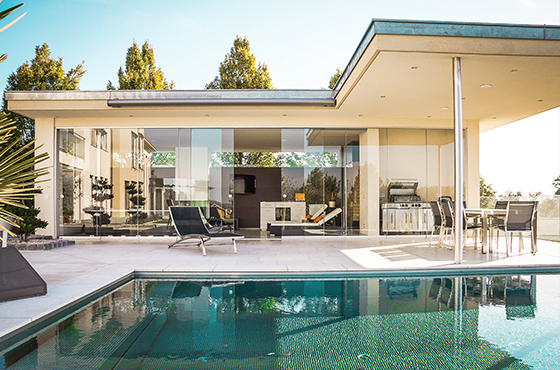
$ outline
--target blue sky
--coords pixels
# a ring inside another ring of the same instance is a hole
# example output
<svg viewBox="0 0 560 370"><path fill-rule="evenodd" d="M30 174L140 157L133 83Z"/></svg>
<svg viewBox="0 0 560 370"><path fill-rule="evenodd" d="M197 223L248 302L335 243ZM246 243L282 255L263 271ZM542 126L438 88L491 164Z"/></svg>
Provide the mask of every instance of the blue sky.
<svg viewBox="0 0 560 370"><path fill-rule="evenodd" d="M0 65L0 83L5 83L7 76L27 60L34 58L34 47L45 42L49 45L53 57L63 57L65 70L85 61L86 73L80 85L80 90L105 90L108 80L116 84L118 67L123 66L127 48L135 41L142 44L146 39L153 46L157 65L162 68L167 79L176 81L176 89L202 89L217 73L219 64L229 50L236 35L248 37L257 61L267 63L275 88L324 88L337 67L345 68L372 18L432 20L532 24L560 24L560 0L446 0L292 1L214 1L76 0L26 0L24 6L2 24L27 11L24 18L0 35L0 52L9 54L8 60ZM560 151L557 140L548 156L556 160L539 173L544 179L525 184L527 175L519 179L518 188L509 189L512 183L507 174L498 175L495 170L481 166L481 173L501 191L511 190L552 192L550 184L555 176L560 175ZM553 129L560 125L557 112L542 119ZM4 0L0 5L1 10L17 4L22 0ZM543 135L545 139L560 139L560 129L558 135ZM547 125L532 123L533 128Z"/></svg>

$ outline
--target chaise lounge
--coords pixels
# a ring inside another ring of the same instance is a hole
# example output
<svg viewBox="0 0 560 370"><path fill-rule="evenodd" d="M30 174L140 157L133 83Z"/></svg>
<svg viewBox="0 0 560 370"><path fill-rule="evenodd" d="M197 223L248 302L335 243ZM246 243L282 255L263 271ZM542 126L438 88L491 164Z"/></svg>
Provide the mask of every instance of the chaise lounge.
<svg viewBox="0 0 560 370"><path fill-rule="evenodd" d="M312 221L308 222L275 221L267 223L267 231L274 235L279 236L290 234L291 235L303 234L305 229L314 228L320 228L343 211L341 208L337 208L332 211L323 217L319 216ZM288 230L292 230L290 233L290 231L286 232ZM298 230L294 232L294 230Z"/></svg>
<svg viewBox="0 0 560 370"><path fill-rule="evenodd" d="M202 248L203 255L206 255L205 242L215 239L231 239L233 246L234 253L237 253L236 244L236 239L244 237L237 234L226 232L220 232L220 227L213 228L204 217L200 208L196 206L169 206L171 218L177 234L178 240L168 246L170 248L184 241L191 239L199 239L198 246Z"/></svg>

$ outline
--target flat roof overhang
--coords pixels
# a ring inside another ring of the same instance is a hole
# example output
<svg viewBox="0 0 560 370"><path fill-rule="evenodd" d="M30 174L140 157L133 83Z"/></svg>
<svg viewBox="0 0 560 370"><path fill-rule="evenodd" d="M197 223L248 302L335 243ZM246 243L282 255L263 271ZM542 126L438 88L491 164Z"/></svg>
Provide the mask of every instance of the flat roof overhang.
<svg viewBox="0 0 560 370"><path fill-rule="evenodd" d="M544 26L440 22L384 20L374 19L366 32L334 90L248 90L144 91L43 91L5 92L9 110L32 118L51 117L69 118L170 117L254 117L259 118L288 116L298 118L313 117L337 120L352 118L427 120L452 122L453 87L452 57L462 57L463 119L480 121L480 130L484 131L540 113L560 106L560 26ZM267 121L260 121L260 127L267 127Z"/></svg>

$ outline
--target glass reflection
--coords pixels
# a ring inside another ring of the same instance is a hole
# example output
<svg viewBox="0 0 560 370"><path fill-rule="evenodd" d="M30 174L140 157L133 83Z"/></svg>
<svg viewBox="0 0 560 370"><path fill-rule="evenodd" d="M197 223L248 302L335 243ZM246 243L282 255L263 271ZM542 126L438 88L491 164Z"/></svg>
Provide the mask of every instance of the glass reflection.
<svg viewBox="0 0 560 370"><path fill-rule="evenodd" d="M168 207L172 205L198 205L212 224L250 236L267 236L267 223L277 219L301 225L296 227L281 225L282 234L317 235L400 233L426 233L431 231L431 212L427 202L452 193L453 183L453 167L448 155L453 146L453 130L372 129L197 129L181 128L155 129L68 128L58 130L58 204L57 208L59 235L66 236L174 235L174 229L169 220ZM426 220L421 225L393 230L387 220L393 208L384 206L392 202L388 187L392 179L414 179L417 185L415 201L422 203L409 218ZM247 191L236 190L235 178L254 182ZM273 207L269 214L260 207Z"/></svg>

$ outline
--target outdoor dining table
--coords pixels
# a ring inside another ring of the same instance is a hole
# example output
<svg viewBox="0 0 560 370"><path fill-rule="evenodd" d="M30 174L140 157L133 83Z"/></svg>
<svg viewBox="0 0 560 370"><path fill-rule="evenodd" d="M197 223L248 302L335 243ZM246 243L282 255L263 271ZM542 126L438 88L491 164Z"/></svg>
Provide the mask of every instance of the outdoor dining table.
<svg viewBox="0 0 560 370"><path fill-rule="evenodd" d="M507 211L504 209L496 209L474 208L468 208L464 210L467 217L471 216L479 216L482 220L482 243L481 252L484 254L488 252L492 252L491 248L492 244L488 242L488 233L489 221L493 217L498 217L505 218Z"/></svg>

